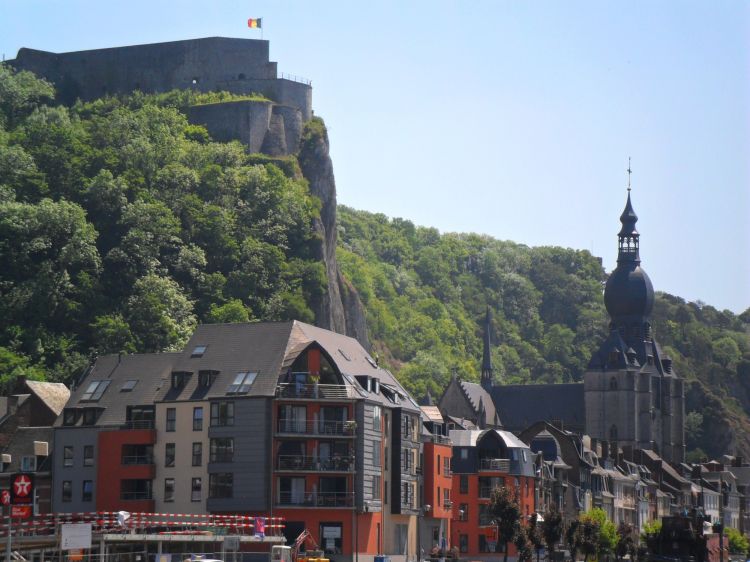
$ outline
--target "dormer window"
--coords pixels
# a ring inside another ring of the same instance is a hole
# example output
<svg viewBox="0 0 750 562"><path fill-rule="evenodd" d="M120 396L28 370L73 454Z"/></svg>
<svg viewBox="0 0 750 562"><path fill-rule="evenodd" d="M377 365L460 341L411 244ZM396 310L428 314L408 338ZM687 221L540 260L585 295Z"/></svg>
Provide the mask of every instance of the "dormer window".
<svg viewBox="0 0 750 562"><path fill-rule="evenodd" d="M196 345L191 353L191 358L200 358L203 356L207 349L207 345Z"/></svg>
<svg viewBox="0 0 750 562"><path fill-rule="evenodd" d="M218 375L218 371L203 370L199 372L198 377L198 383L200 387L207 388L211 386L215 381Z"/></svg>
<svg viewBox="0 0 750 562"><path fill-rule="evenodd" d="M76 424L78 417L78 413L76 409L70 408L65 408L63 415L63 426L72 426Z"/></svg>
<svg viewBox="0 0 750 562"><path fill-rule="evenodd" d="M257 372L240 372L236 374L233 382L227 389L227 394L243 394L248 392L257 376Z"/></svg>
<svg viewBox="0 0 750 562"><path fill-rule="evenodd" d="M102 381L94 381L90 383L86 390L83 394L80 400L83 401L98 401L102 396L108 386L109 386L110 382L109 380L104 380Z"/></svg>
<svg viewBox="0 0 750 562"><path fill-rule="evenodd" d="M173 372L172 375L172 388L177 389L182 388L186 384L189 377L191 373L185 372Z"/></svg>

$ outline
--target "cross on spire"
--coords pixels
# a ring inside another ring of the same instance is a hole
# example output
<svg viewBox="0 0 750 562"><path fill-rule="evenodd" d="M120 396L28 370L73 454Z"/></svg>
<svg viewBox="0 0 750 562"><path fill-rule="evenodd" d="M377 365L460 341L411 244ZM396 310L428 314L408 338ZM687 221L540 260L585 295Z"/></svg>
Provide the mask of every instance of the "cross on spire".
<svg viewBox="0 0 750 562"><path fill-rule="evenodd" d="M629 193L631 190L631 177L632 173L631 164L631 157L629 157L628 160L628 167L626 171L627 171L628 175L628 185L627 189Z"/></svg>

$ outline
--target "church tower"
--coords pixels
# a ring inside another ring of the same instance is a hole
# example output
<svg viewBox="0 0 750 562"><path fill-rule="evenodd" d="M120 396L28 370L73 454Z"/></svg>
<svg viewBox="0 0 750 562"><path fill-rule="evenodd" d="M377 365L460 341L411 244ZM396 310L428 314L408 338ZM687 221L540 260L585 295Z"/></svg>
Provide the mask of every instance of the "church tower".
<svg viewBox="0 0 750 562"><path fill-rule="evenodd" d="M584 395L586 415L586 432L592 437L627 446L654 450L667 461L680 462L684 459L684 394L683 381L673 372L671 359L663 354L652 334L650 316L654 302L654 291L651 281L641 266L640 253L640 235L636 227L638 218L633 208L629 188L627 202L620 219L622 226L618 234L618 264L607 280L604 293L604 302L610 318L609 335L591 359L584 377Z"/></svg>
<svg viewBox="0 0 750 562"><path fill-rule="evenodd" d="M481 374L481 386L490 393L493 385L493 369L491 359L491 337L490 333L491 327L491 315L489 305L486 310L485 322L483 338L483 356Z"/></svg>

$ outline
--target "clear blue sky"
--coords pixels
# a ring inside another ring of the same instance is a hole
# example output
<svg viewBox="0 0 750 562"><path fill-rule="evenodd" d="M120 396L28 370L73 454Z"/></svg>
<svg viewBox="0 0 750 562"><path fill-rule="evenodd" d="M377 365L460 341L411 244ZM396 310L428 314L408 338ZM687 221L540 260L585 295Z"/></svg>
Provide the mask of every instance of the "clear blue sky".
<svg viewBox="0 0 750 562"><path fill-rule="evenodd" d="M247 17L263 17L264 33L280 71L302 75L313 80L313 106L329 127L340 203L409 220L445 231L475 231L532 245L558 245L591 250L610 270L614 265L619 216L625 201L627 157L632 156L634 206L640 218L643 263L657 289L739 312L750 307L750 3L743 1L701 2L651 2L386 1L150 1L0 0L0 50L11 59L22 45L56 52L219 35L259 38L260 32L246 28Z"/></svg>

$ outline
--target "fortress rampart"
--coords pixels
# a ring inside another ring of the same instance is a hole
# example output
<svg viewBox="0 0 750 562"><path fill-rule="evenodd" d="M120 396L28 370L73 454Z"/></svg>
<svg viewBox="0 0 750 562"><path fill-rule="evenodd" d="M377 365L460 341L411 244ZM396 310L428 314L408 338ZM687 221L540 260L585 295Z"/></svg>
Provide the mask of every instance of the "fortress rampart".
<svg viewBox="0 0 750 562"><path fill-rule="evenodd" d="M278 104L298 109L304 122L312 117L312 88L310 84L277 78L277 63L269 60L269 41L261 40L211 37L198 39L62 53L54 53L26 48L20 49L16 59L7 62L19 70L28 70L55 83L61 103L71 104L78 98L87 101L110 94L125 94L138 90L149 93L165 92L173 89L195 89L201 91L227 91L239 94L256 92L264 95Z"/></svg>

